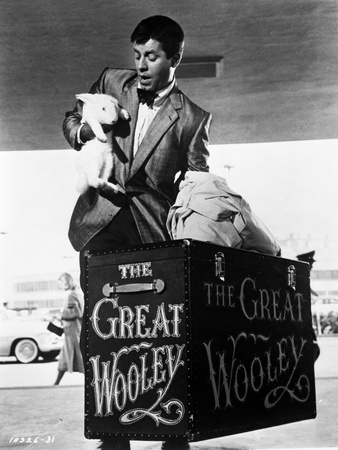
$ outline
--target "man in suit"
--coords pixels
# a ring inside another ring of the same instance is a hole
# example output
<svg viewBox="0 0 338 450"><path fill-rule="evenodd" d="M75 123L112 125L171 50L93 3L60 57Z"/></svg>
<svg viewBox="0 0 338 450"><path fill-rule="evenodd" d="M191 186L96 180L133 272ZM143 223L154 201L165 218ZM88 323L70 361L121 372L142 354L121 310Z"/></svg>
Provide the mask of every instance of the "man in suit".
<svg viewBox="0 0 338 450"><path fill-rule="evenodd" d="M182 58L184 42L184 33L179 24L166 16L154 16L141 21L132 34L131 40L133 44L136 70L122 70L106 68L90 89L90 93L103 93L111 95L118 99L120 105L130 113L130 121L120 120L113 126L113 147L114 167L111 181L120 187L120 194L114 195L92 189L79 198L72 215L69 232L69 238L75 250L80 251L80 260L82 266L84 252L89 249L118 248L128 245L170 240L166 227L166 220L169 209L175 200L178 190L178 185L187 170L198 171L208 171L207 159L209 155L208 146L211 115L200 108L179 90L175 77L175 71ZM88 124L81 124L82 114L82 103L78 102L74 110L67 113L63 125L64 135L73 148L80 150L84 142L95 137ZM139 101L138 90L141 94L150 94L155 96L153 104Z"/></svg>
<svg viewBox="0 0 338 450"><path fill-rule="evenodd" d="M128 121L120 119L113 127L113 150L114 166L110 181L119 186L119 194L110 194L103 189L97 190L92 188L79 198L72 215L69 232L69 238L74 248L80 252L80 263L83 275L84 251L94 249L120 249L131 245L169 240L166 221L170 206L174 203L178 190L178 185L187 171L208 171L207 159L209 155L208 148L211 115L196 105L179 90L174 73L182 58L184 43L184 33L179 24L166 16L154 16L143 20L138 24L131 36L136 70L123 70L106 68L90 89L90 93L102 93L114 96L131 117ZM67 113L63 126L65 137L73 148L80 151L83 143L95 136L88 124L81 124L82 114L82 103L78 102L74 110ZM110 448L129 448L129 444L114 443ZM166 443L166 448L170 448L170 443ZM176 443L173 448L178 448Z"/></svg>

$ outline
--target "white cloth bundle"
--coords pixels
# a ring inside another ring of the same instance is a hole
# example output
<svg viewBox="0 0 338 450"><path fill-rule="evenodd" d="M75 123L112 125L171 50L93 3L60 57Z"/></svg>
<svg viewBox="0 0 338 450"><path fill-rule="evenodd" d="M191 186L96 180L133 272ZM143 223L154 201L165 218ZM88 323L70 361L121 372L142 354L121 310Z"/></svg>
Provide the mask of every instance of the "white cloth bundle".
<svg viewBox="0 0 338 450"><path fill-rule="evenodd" d="M221 246L246 249L276 256L280 254L280 247L271 233L263 223L251 209L249 205L241 196L230 189L227 184L225 179L207 172L198 172L188 171L184 180L180 183L178 195L174 204L169 211L167 222L167 228L172 240L189 238L212 243Z"/></svg>

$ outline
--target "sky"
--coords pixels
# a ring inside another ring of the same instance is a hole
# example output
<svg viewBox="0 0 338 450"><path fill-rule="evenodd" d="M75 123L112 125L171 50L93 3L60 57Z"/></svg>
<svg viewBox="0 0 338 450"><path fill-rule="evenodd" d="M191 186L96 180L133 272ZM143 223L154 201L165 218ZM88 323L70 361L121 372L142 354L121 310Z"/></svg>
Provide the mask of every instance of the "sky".
<svg viewBox="0 0 338 450"><path fill-rule="evenodd" d="M291 234L323 239L327 234L333 244L338 244L338 200L337 175L338 161L337 140L322 140L255 144L241 144L210 147L210 157L209 164L212 172L226 179L230 187L246 199L255 213L260 217L277 239L281 239ZM12 276L19 277L31 274L51 273L76 269L78 265L78 255L72 248L67 238L69 220L77 197L75 188L77 176L75 168L76 152L70 149L50 151L0 151L0 250L1 264L0 281ZM233 166L230 170L223 166Z"/></svg>
<svg viewBox="0 0 338 450"><path fill-rule="evenodd" d="M320 140L316 141L306 141L218 146L213 149L213 154L211 168L213 172L226 178L230 186L244 197L273 233L280 237L293 233L302 235L321 236L327 234L333 238L338 235L338 192L337 181L338 155L337 140ZM230 171L224 168L225 164L234 166Z"/></svg>

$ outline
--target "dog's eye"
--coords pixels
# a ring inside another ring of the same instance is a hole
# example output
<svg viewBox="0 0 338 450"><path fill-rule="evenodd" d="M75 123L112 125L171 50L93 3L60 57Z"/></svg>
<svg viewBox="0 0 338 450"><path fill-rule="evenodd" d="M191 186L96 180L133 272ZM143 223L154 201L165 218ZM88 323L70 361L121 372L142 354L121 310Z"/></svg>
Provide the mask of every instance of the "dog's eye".
<svg viewBox="0 0 338 450"><path fill-rule="evenodd" d="M101 108L103 109L101 110L106 111L106 108L104 107Z"/></svg>

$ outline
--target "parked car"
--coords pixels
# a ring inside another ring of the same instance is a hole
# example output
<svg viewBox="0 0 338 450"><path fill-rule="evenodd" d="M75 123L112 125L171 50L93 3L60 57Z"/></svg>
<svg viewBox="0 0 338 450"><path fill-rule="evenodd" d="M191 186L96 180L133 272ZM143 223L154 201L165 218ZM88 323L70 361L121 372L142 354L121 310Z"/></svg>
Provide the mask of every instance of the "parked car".
<svg viewBox="0 0 338 450"><path fill-rule="evenodd" d="M18 317L13 311L2 308L0 310L0 356L4 357L15 356L20 363L31 363L37 360L39 356L48 361L52 361L59 355L63 342L63 338L47 330L48 321L40 319L25 317Z"/></svg>

